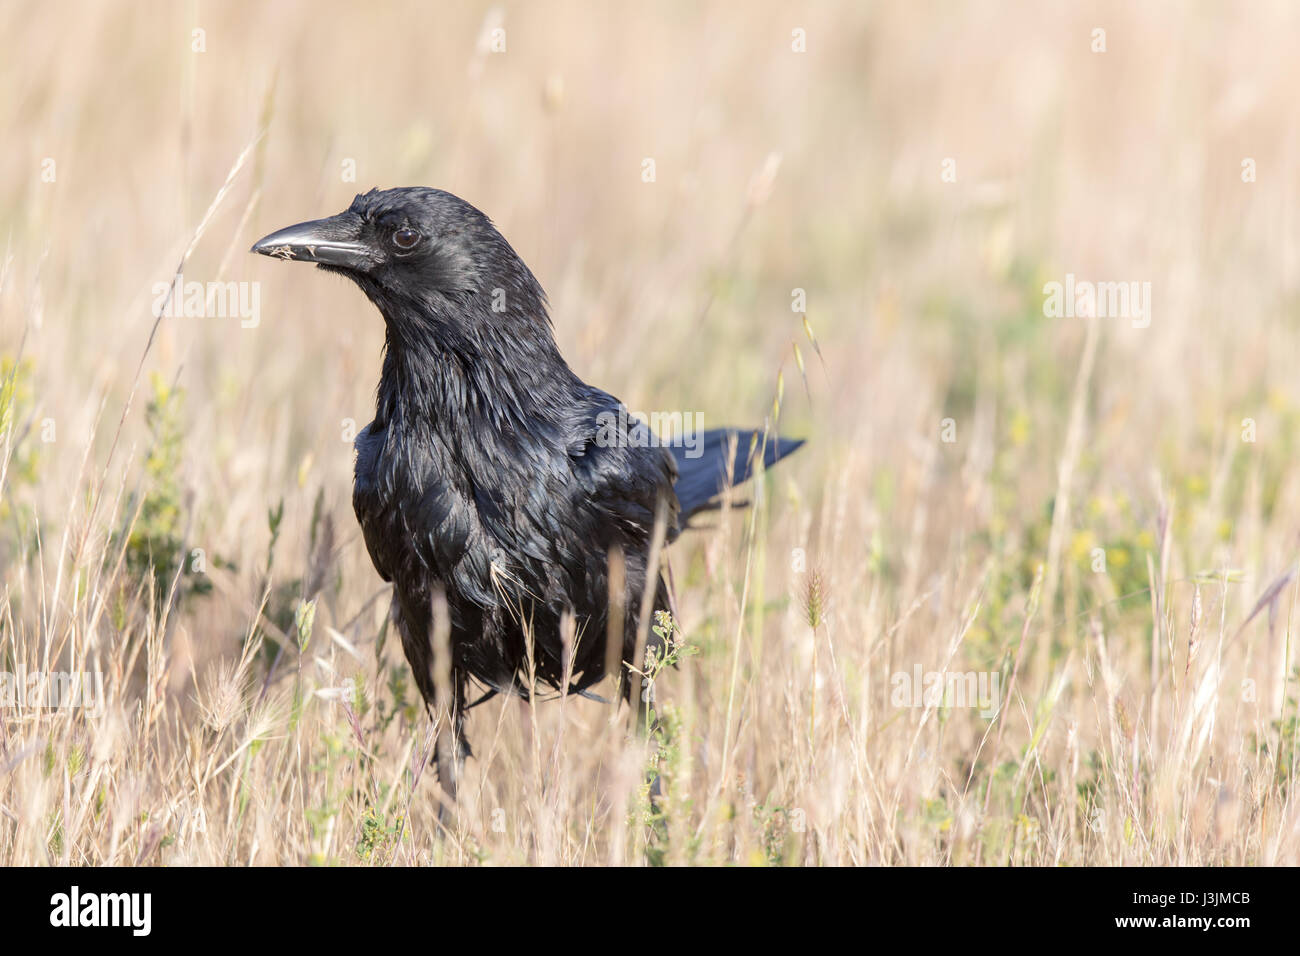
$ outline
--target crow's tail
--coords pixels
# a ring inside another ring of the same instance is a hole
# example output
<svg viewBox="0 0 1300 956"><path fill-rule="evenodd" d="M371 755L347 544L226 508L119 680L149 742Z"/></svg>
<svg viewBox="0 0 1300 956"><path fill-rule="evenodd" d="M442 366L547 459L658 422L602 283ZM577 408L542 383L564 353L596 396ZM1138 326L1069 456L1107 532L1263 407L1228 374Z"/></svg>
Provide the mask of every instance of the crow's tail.
<svg viewBox="0 0 1300 956"><path fill-rule="evenodd" d="M705 431L693 448L674 444L671 449L679 472L675 487L679 503L679 526L684 529L693 514L718 507L714 500L728 487L740 484L754 473L760 452L766 469L799 448L804 441L768 435L765 441L762 432L741 429L722 428Z"/></svg>

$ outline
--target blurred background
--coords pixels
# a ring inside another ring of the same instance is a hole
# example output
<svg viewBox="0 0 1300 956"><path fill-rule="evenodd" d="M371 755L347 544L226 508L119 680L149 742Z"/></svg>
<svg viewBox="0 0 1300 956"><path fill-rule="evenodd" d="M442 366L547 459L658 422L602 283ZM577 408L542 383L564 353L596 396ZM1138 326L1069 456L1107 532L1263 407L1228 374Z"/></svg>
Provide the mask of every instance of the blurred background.
<svg viewBox="0 0 1300 956"><path fill-rule="evenodd" d="M124 663L115 734L140 735L130 701L153 699L176 730L224 693L205 676L239 659L254 633L295 634L303 601L359 651L330 661L377 700L390 691L381 591L351 513L352 434L372 416L383 335L381 318L347 281L246 254L254 239L284 225L337 212L372 186L431 185L456 193L488 213L548 290L559 347L576 373L640 410L703 411L705 425L768 423L811 442L763 482L763 507L673 549L684 625L700 656L665 678L686 713L698 800L682 813L693 828L749 801L703 858L811 862L1295 862L1300 819L1293 804L1296 652L1289 633L1300 487L1292 461L1300 441L1298 164L1294 5L1081 3L90 3L54 1L0 6L2 88L0 347L4 370L0 552L7 660L103 654L137 640L157 671ZM103 772L196 861L352 859L281 799L264 800L260 826L302 836L303 851L251 836L242 815L204 843L175 821L179 804L225 808L226 792L183 794L143 768L182 760L162 733L141 765L107 762ZM949 665L1018 682L1005 723L890 708L890 674ZM184 281L256 283L257 325L231 317L169 317L154 325L151 306L187 252ZM1151 283L1150 320L1046 316L1044 285L1078 279ZM488 827L477 844L521 861L582 862L581 840L554 835L503 849ZM286 652L238 671L231 712L262 702ZM78 831L86 860L121 860L121 841L87 816ZM484 710L479 733L509 725L502 761L528 759L512 709ZM5 801L38 812L58 781L32 770ZM373 802L351 795L333 808L341 832L373 825ZM14 822L14 863L44 859L42 837ZM334 717L320 716L310 733L327 754ZM1055 783L1032 797L1023 783L1047 765ZM1237 631L1272 582L1268 614ZM513 787L483 758L484 787ZM304 764L303 795L329 787ZM80 747L75 720L49 737ZM786 819L797 808L815 822L797 832ZM138 834L129 855L162 852Z"/></svg>

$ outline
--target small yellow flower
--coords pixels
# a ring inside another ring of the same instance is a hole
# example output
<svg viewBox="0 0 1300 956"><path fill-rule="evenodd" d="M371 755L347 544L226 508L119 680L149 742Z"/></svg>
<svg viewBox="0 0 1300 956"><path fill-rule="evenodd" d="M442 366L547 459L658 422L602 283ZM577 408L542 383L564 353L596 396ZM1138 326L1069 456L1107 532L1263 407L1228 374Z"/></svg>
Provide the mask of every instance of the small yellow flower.
<svg viewBox="0 0 1300 956"><path fill-rule="evenodd" d="M1022 446L1027 442L1030 432L1030 421L1028 415L1022 410L1017 410L1014 414L1010 423L1009 430L1010 439L1015 446Z"/></svg>
<svg viewBox="0 0 1300 956"><path fill-rule="evenodd" d="M1094 545L1094 538L1090 531L1084 530L1075 533L1071 542L1071 556L1077 562L1086 561Z"/></svg>

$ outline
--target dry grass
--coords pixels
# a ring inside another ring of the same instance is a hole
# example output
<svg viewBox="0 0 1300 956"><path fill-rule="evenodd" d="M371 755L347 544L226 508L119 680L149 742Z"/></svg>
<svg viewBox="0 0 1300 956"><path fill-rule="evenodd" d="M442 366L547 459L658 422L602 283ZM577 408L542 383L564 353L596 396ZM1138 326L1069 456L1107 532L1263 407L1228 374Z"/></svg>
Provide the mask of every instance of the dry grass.
<svg viewBox="0 0 1300 956"><path fill-rule="evenodd" d="M0 864L454 864L1295 864L1298 860L1295 609L1300 426L1295 9L1014 4L615 5L387 6L6 4L0 211L6 236L0 295L0 492L0 664L5 672L100 671L105 697L98 712L13 705L0 712ZM439 825L428 720L419 709L350 508L349 422L369 420L382 334L377 315L342 281L243 254L270 228L341 209L360 188L417 183L444 186L488 210L550 291L560 346L578 373L641 409L704 410L707 424L762 422L780 391L780 428L813 441L763 482L758 504L676 544L669 554L690 658L658 679L668 739L629 742L621 714L589 701L489 701L472 714L475 749L458 812ZM187 279L260 282L262 320L152 318L150 290L181 262ZM1152 282L1152 323L1044 317L1042 285L1065 276ZM995 676L1002 710L991 720L970 706L897 707L898 676L918 669ZM821 362L790 303L804 288ZM642 785L652 763L666 790L652 809ZM507 52L475 45L499 21ZM1089 51L1095 26L1107 29L1107 53ZM793 28L807 30L807 53L790 51ZM1255 158L1259 180L1242 183L1242 158Z"/></svg>

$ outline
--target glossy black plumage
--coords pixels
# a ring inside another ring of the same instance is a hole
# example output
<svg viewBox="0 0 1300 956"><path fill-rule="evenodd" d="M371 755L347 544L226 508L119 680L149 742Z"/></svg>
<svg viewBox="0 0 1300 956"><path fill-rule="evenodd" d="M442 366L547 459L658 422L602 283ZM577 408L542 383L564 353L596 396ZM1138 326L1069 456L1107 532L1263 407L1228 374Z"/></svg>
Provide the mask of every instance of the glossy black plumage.
<svg viewBox="0 0 1300 956"><path fill-rule="evenodd" d="M752 432L706 432L699 457L688 457L685 448L648 447L627 429L636 427L616 398L579 380L560 356L552 336L543 288L483 213L447 192L424 188L402 188L363 194L341 215L279 231L253 247L264 254L316 262L357 282L386 322L386 342L375 417L356 439L354 507L375 567L394 587L394 615L418 686L427 704L434 704L433 607L438 591L445 595L450 618L452 712L459 752L464 752L463 719L471 682L491 692L528 693L530 668L527 634L532 633L535 676L550 687L581 692L605 676L610 548L621 549L626 569L622 661L632 662L657 506L662 507L669 541L732 480L749 476ZM801 443L773 438L762 449L769 465ZM561 621L571 613L578 633L568 664ZM668 608L667 591L660 577L652 589L655 609ZM607 440L613 420L620 440Z"/></svg>

